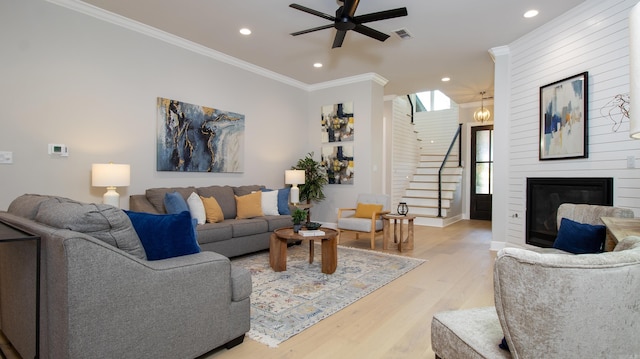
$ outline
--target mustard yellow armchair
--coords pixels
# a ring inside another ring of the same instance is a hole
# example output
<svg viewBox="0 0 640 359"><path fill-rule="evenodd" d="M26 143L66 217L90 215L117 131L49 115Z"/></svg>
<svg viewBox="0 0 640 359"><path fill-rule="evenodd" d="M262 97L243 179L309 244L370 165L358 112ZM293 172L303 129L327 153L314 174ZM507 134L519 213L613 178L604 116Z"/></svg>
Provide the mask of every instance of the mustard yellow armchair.
<svg viewBox="0 0 640 359"><path fill-rule="evenodd" d="M382 232L383 226L382 215L390 213L390 201L388 195L378 194L358 194L356 207L350 208L338 208L338 215L337 225L338 233L338 244L343 231L356 232L356 240L361 233L367 233L370 240L371 249L375 249L375 238L377 233Z"/></svg>

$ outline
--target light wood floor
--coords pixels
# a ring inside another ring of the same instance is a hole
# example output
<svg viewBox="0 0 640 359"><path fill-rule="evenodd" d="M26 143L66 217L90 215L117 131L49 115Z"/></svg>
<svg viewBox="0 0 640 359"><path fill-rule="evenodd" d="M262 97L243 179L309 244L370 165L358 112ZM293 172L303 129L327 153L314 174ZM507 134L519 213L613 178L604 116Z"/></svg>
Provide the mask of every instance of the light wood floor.
<svg viewBox="0 0 640 359"><path fill-rule="evenodd" d="M434 313L443 310L493 305L493 263L496 253L489 251L491 236L491 223L487 221L462 221L445 228L415 226L415 248L403 255L426 259L427 262L398 279L281 344L276 348L270 348L247 337L244 343L230 350L223 349L206 356L207 359L282 358L435 358L431 349L430 330L431 320ZM354 240L354 236L345 236L341 240L342 245L369 249L369 239ZM382 235L376 241L376 250L382 251ZM396 250L387 252L398 254Z"/></svg>
<svg viewBox="0 0 640 359"><path fill-rule="evenodd" d="M413 257L422 258L428 261L405 275L281 344L276 348L270 348L247 337L244 343L230 350L220 349L203 358L211 359L329 358L333 359L348 358L435 358L431 349L430 330L431 320L434 313L443 310L493 305L493 292L492 271L495 253L490 251L491 225L489 221L462 221L445 228L415 226L415 246L413 250L401 254ZM344 235L340 244L348 246L369 249L369 239L355 240L353 235ZM19 358L9 345L0 338L0 345L9 359ZM382 251L382 235L377 237L376 250ZM396 249L387 252L399 254Z"/></svg>

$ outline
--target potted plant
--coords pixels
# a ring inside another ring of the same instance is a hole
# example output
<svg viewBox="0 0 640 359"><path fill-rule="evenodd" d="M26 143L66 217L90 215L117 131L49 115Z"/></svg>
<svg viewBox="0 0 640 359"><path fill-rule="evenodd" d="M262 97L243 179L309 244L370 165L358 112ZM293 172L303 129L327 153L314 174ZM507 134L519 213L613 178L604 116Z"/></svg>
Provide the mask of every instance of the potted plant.
<svg viewBox="0 0 640 359"><path fill-rule="evenodd" d="M307 212L305 210L298 208L296 208L291 215L292 216L293 224L293 229L294 233L298 233L298 232L302 226L302 222L306 221L307 216Z"/></svg>
<svg viewBox="0 0 640 359"><path fill-rule="evenodd" d="M292 169L305 170L305 183L300 185L299 184L300 194L300 200L309 204L313 201L318 202L326 198L323 192L323 188L328 182L326 173L320 162L315 161L313 158L313 152L309 152L304 158L298 160L297 164Z"/></svg>

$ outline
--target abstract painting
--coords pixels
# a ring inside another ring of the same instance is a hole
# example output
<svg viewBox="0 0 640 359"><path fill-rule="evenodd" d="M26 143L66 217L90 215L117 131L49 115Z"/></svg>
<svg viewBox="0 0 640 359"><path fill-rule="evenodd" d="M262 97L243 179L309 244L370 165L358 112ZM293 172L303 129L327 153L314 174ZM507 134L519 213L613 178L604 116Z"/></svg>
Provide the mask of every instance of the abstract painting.
<svg viewBox="0 0 640 359"><path fill-rule="evenodd" d="M354 166L353 145L341 145L339 146L325 146L322 148L321 159L321 164L326 170L329 184L354 184Z"/></svg>
<svg viewBox="0 0 640 359"><path fill-rule="evenodd" d="M159 97L157 103L157 171L199 172L243 172L244 162L244 138L245 116L240 114Z"/></svg>
<svg viewBox="0 0 640 359"><path fill-rule="evenodd" d="M588 152L588 126L587 121L588 107L588 72L580 74L558 81L540 88L540 137L539 160L549 160L573 158L588 158Z"/></svg>
<svg viewBox="0 0 640 359"><path fill-rule="evenodd" d="M353 141L354 137L354 127L353 106L353 102L349 102L331 105L326 105L321 107L321 143L328 143L348 141Z"/></svg>

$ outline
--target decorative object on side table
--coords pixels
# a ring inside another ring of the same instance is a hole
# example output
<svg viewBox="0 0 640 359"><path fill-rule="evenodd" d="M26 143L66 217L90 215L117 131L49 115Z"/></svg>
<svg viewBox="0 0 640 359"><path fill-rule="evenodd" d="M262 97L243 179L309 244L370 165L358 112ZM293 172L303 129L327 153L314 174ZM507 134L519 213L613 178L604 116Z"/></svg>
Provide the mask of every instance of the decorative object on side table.
<svg viewBox="0 0 640 359"><path fill-rule="evenodd" d="M406 202L399 202L397 209L398 214L405 216L406 216L409 211L409 209Z"/></svg>
<svg viewBox="0 0 640 359"><path fill-rule="evenodd" d="M106 187L107 191L103 196L103 203L111 205L120 208L119 199L120 195L116 191L116 187L129 186L130 184L130 165L126 164L119 164L110 163L106 164L92 164L92 186L97 187Z"/></svg>
<svg viewBox="0 0 640 359"><path fill-rule="evenodd" d="M293 169L294 170L285 170L285 184L292 184L290 195L290 200L292 204L297 205L300 201L299 192L300 194L298 184L305 184L305 171Z"/></svg>
<svg viewBox="0 0 640 359"><path fill-rule="evenodd" d="M307 217L307 213L304 209L296 208L291 215L292 215L293 224L293 229L294 233L298 233L298 232L302 226L303 221L305 221Z"/></svg>

